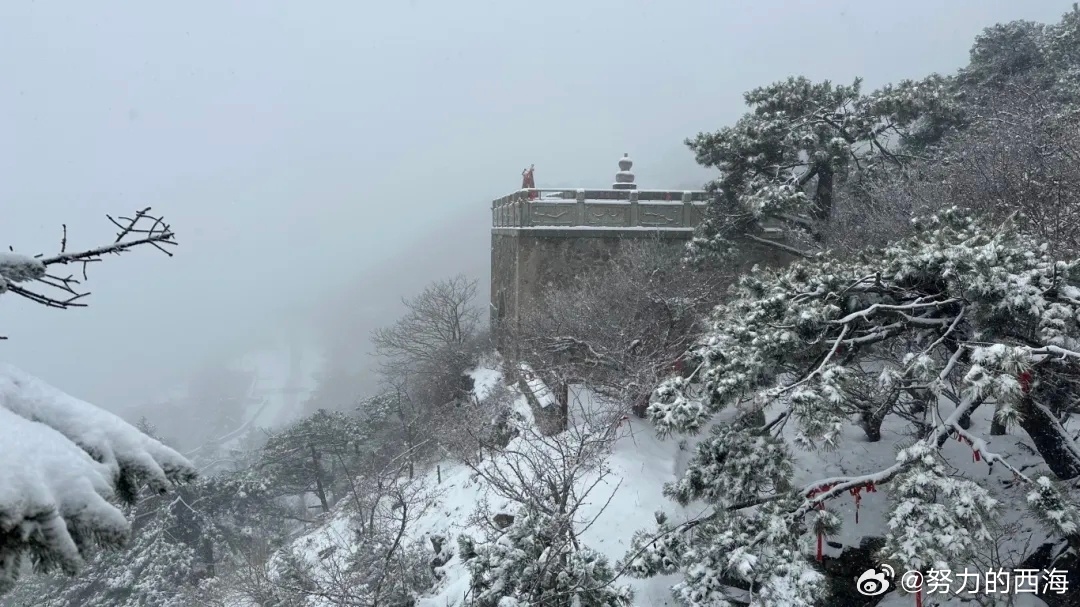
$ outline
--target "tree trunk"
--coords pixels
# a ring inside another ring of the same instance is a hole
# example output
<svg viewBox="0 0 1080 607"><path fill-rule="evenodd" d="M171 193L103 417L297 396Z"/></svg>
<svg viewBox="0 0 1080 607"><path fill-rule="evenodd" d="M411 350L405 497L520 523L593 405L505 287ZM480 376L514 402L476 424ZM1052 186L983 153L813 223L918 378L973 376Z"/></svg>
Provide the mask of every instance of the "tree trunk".
<svg viewBox="0 0 1080 607"><path fill-rule="evenodd" d="M991 436L1003 436L1007 433L1005 425L998 420L998 408L995 406L995 411L991 418L991 423L989 432ZM980 401L958 420L958 425L965 430L969 429L971 425L971 415L984 403Z"/></svg>
<svg viewBox="0 0 1080 607"><path fill-rule="evenodd" d="M999 421L996 414L991 421L990 432L990 436L1003 436L1007 434L1007 430L1006 425Z"/></svg>
<svg viewBox="0 0 1080 607"><path fill-rule="evenodd" d="M959 418L957 422L960 427L965 430L970 429L972 423L971 418L974 413L985 403L985 400L979 400L975 405L970 408ZM991 419L990 435L1005 435L1004 425L997 421L997 413L998 409L995 406L995 412ZM994 430L999 428L1000 432Z"/></svg>
<svg viewBox="0 0 1080 607"><path fill-rule="evenodd" d="M323 513L328 513L330 509L326 495L321 472L320 458L313 444L309 446L313 464L316 486L316 496L318 497Z"/></svg>
<svg viewBox="0 0 1080 607"><path fill-rule="evenodd" d="M817 172L817 182L814 199L814 213L815 219L822 221L827 220L831 213L834 195L834 175L832 169L827 166L821 166Z"/></svg>
<svg viewBox="0 0 1080 607"><path fill-rule="evenodd" d="M755 408L748 414L751 425L755 428L764 428L768 422L764 409L760 408Z"/></svg>
<svg viewBox="0 0 1080 607"><path fill-rule="evenodd" d="M565 432L569 427L569 383L561 381L557 384L556 395L556 399L559 410L559 417L560 429Z"/></svg>
<svg viewBox="0 0 1080 607"><path fill-rule="evenodd" d="M957 423L962 429L966 430L970 429L971 425L971 419L972 413L980 407L984 403L979 402L962 415L957 421Z"/></svg>
<svg viewBox="0 0 1080 607"><path fill-rule="evenodd" d="M1005 425L998 420L998 407L994 406L994 415L990 417L990 436L1005 436ZM968 410L968 413L962 415L957 421L958 426L966 430L971 430L971 417L986 401L980 401Z"/></svg>
<svg viewBox="0 0 1080 607"><path fill-rule="evenodd" d="M885 416L883 413L877 414L869 410L863 410L860 414L860 424L869 442L877 442L881 440L881 427ZM881 409L884 410L883 406Z"/></svg>
<svg viewBox="0 0 1080 607"><path fill-rule="evenodd" d="M212 578L216 577L215 556L214 544L212 539L204 536L203 553L204 564L206 569L207 577Z"/></svg>
<svg viewBox="0 0 1080 607"><path fill-rule="evenodd" d="M1021 401L1019 425L1029 436L1034 446L1050 469L1059 479L1068 480L1080 476L1080 459L1077 448L1072 442L1071 438L1063 429L1058 421L1049 410L1038 405L1029 396Z"/></svg>
<svg viewBox="0 0 1080 607"><path fill-rule="evenodd" d="M1063 573L1067 581L1066 586L1067 592L1059 594L1041 584L1034 596L1038 596L1048 607L1080 607L1080 594L1072 590L1080 585L1080 553L1068 547L1077 545L1074 537L1069 541L1047 542L1038 547L1019 564L1019 568L1046 571L1053 569Z"/></svg>

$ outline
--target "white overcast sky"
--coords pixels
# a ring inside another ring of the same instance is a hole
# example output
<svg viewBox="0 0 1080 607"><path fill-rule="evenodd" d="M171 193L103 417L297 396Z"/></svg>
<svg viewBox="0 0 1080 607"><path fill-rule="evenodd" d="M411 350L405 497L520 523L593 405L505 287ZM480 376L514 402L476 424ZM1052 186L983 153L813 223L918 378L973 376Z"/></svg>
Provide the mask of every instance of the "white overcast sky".
<svg viewBox="0 0 1080 607"><path fill-rule="evenodd" d="M90 308L65 312L41 309L9 295L0 300L0 356L68 391L104 404L148 398L146 380L189 366L251 332L273 333L327 294L348 287L358 303L389 301L453 268L486 273L489 200L518 187L522 167L536 163L538 186L604 186L611 182L618 156L630 152L642 187L689 187L708 178L682 143L686 137L730 123L741 114L743 91L795 74L844 81L864 75L868 87L963 66L973 38L985 25L1017 19L1056 22L1071 0L725 1L718 0L384 1L189 0L185 2L5 0L0 8L0 243L25 253L52 252L58 245L61 223L68 223L72 246L100 244L112 234L103 216L150 205L168 216L182 243L173 260L145 249L92 268Z"/></svg>

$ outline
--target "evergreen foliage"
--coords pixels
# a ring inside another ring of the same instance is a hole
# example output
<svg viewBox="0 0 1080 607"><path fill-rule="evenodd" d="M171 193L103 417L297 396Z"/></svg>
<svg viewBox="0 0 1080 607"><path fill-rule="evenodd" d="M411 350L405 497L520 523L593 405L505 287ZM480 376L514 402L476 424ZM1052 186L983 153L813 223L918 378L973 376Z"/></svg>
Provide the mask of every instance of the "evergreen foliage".
<svg viewBox="0 0 1080 607"><path fill-rule="evenodd" d="M639 535L632 564L637 575L650 575L680 569L686 578L676 591L687 605L713 605L743 584L762 606L801 604L820 593L821 578L810 568L806 535L835 524L817 505L850 490L870 486L887 488L893 501L882 558L902 569L938 568L960 570L989 535L988 527L999 504L978 484L948 472L940 449L951 436L967 441L989 466L1002 466L1031 487L1030 507L1060 535L1076 539L1077 498L1045 476L1030 476L992 451L969 423L972 410L992 405L1000 422L1024 429L1052 472L1063 479L1080 475L1080 453L1057 421L1080 394L1080 287L1079 260L1056 261L1015 222L989 226L954 208L917 223L913 237L852 261L822 259L799 263L770 275L750 274L741 280L728 303L718 307L691 361L692 375L670 379L659 387L648 413L662 433L695 433L708 426L719 412L735 419L735 426L716 428L700 446L682 479L669 487L668 494L681 503L704 499L715 513L680 527L662 526L658 533ZM842 448L843 427L856 418L870 432L888 414L910 420L914 442L900 451L892 467L860 475L822 479L811 486L791 488L791 455L780 442L783 428L792 423L795 445L805 449ZM716 554L715 574L702 575L700 562ZM885 398L867 403L864 398L871 381Z"/></svg>
<svg viewBox="0 0 1080 607"><path fill-rule="evenodd" d="M526 504L503 534L489 542L479 544L468 535L459 537L459 553L469 556L466 564L472 579L472 597L469 604L478 607L627 607L632 604L632 594L627 587L615 585L615 575L606 558L589 548L579 545L569 527L574 524L572 515L559 517Z"/></svg>
<svg viewBox="0 0 1080 607"><path fill-rule="evenodd" d="M720 176L707 187L718 194L698 235L691 244L692 254L717 253L736 256L736 246L749 238L752 242L775 245L776 226L790 226L815 233L832 212L836 188L860 174L902 166L911 159L909 151L936 140L951 127L962 124L966 115L951 79L935 75L920 81L906 81L865 94L858 78L850 86L825 82L815 83L804 77L794 77L746 92L744 101L752 109L734 125L712 133L702 133L686 141L701 165L720 170ZM791 247L779 247L791 253Z"/></svg>

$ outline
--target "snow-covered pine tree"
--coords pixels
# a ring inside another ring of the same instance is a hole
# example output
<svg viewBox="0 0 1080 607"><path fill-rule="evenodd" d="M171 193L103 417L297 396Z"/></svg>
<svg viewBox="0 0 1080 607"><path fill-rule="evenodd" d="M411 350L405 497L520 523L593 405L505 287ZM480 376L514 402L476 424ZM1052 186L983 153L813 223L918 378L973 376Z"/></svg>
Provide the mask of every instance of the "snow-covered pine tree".
<svg viewBox="0 0 1080 607"><path fill-rule="evenodd" d="M233 573L250 547L264 543L278 547L284 540L283 509L274 502L265 485L242 472L201 479L168 495L146 495L134 506L126 508L127 517L133 521L133 537L121 550L96 552L77 577L38 576L15 588L1 600L0 604L21 607L179 607L193 604L192 596L199 592L200 583Z"/></svg>
<svg viewBox="0 0 1080 607"><path fill-rule="evenodd" d="M270 436L260 453L256 468L259 475L282 496L305 496L310 493L315 496L323 513L329 512L333 505L352 490L351 478L358 472L356 468L363 454L360 450L361 428L357 419L342 412L319 410L313 414Z"/></svg>
<svg viewBox="0 0 1080 607"><path fill-rule="evenodd" d="M992 98L994 93L1004 90L1022 90L1029 93L1047 93L1059 102L1074 103L1080 99L1080 8L1075 4L1058 23L1048 25L1024 21L1016 21L987 27L976 39L970 53L970 64L960 71L959 78L971 103L979 104Z"/></svg>
<svg viewBox="0 0 1080 607"><path fill-rule="evenodd" d="M701 133L686 142L702 166L719 169L721 176L707 187L718 194L690 248L695 254L732 252L735 242L762 244L804 257L803 251L775 239L771 230L780 225L817 234L821 222L830 216L836 189L854 175L902 164L908 159L898 148L922 146L940 137L948 128L963 122L963 106L957 99L953 80L935 75L920 81L906 81L864 94L859 78L850 85L837 85L827 81L815 83L803 77L794 77L749 91L743 96L750 109L736 124L713 133Z"/></svg>
<svg viewBox="0 0 1080 607"><path fill-rule="evenodd" d="M881 558L901 570L963 569L989 537L988 524L1001 501L982 485L948 470L942 448L950 438L968 444L975 458L1027 488L1024 499L1053 534L1080 548L1080 519L1076 491L1054 480L1080 477L1080 450L1061 425L1080 393L1080 260L1057 261L1014 223L986 226L954 208L917 223L913 237L858 259L806 261L770 275L755 272L743 278L727 304L717 308L701 344L693 350L686 377L672 377L658 388L648 413L661 433L698 433L724 413L698 447L683 478L665 489L678 502L704 501L712 507L707 515L678 525L659 515L659 529L638 534L626 562L638 576L682 572L684 579L674 590L684 604L696 607L727 605L730 596L764 607L811 605L824 598L823 576L812 564L813 535L833 532L841 521L823 506L835 497L866 490L887 492L892 501ZM911 431L891 466L819 479L801 487L793 485L793 449L843 449L844 428L860 425L869 441L878 440L884 417L897 419ZM1022 429L1051 473L1027 471L987 447L991 428L974 428L971 414L981 407L993 407L998 424Z"/></svg>

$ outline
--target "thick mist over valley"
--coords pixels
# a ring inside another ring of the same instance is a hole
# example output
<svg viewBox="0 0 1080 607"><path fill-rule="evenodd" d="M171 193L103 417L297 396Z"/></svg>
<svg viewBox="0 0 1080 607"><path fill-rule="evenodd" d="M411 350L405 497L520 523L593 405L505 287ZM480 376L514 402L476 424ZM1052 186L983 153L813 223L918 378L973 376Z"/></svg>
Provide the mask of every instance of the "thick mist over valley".
<svg viewBox="0 0 1080 607"><path fill-rule="evenodd" d="M201 367L291 335L316 344L327 330L342 338L326 308L342 309L342 327L361 323L353 340L396 314L393 304L434 279L461 272L487 281L490 201L518 187L521 168L535 163L540 187L598 187L609 182L621 153L632 152L641 187L698 188L709 176L686 151L681 140L701 127L729 122L738 115L741 92L767 79L798 73L844 81L866 74L869 86L962 64L972 38L984 24L1023 17L1041 21L1057 18L1061 3L964 2L923 4L884 19L862 3L839 2L825 12L773 0L733 12L716 3L695 3L675 12L650 5L643 16L619 3L598 3L586 9L559 2L530 7L443 5L425 2L368 5L327 3L312 8L272 2L233 8L203 1L170 8L101 3L78 5L20 3L4 8L3 41L9 57L2 105L9 145L0 150L0 197L21 228L3 243L30 254L56 250L65 223L74 243L96 243L113 232L105 217L151 206L170 220L181 244L172 260L137 254L92 269L90 308L62 312L5 302L6 357L104 407L122 410L159 399L160 386L182 384ZM519 30L568 29L570 44L520 44ZM882 40L905 41L900 56Z"/></svg>

